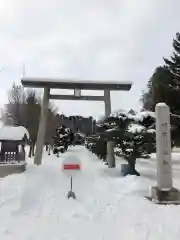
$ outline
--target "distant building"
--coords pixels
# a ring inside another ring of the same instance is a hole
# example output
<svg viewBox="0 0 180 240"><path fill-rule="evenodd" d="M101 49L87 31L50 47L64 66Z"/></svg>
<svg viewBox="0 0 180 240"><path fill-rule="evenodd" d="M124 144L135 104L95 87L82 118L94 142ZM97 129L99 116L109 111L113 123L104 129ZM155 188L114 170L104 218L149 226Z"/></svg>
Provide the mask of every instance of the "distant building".
<svg viewBox="0 0 180 240"><path fill-rule="evenodd" d="M68 128L70 128L73 132L77 132L77 131L85 134L86 135L91 134L96 132L96 120L95 120L91 117L74 116L70 116L68 117L62 114L60 115L58 115L59 123L60 125L64 125Z"/></svg>

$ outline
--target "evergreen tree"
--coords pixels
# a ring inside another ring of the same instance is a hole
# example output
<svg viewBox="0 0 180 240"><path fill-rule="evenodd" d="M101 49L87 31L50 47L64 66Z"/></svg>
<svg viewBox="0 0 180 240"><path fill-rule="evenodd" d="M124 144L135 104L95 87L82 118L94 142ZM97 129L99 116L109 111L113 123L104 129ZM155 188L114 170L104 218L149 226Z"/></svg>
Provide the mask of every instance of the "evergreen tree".
<svg viewBox="0 0 180 240"><path fill-rule="evenodd" d="M173 82L172 75L167 68L168 67L157 67L155 70L155 71L149 81L147 86L148 88L147 92L144 92L141 98L141 100L143 104L143 109L154 111L155 109L155 105L159 102L164 102L170 107L172 112L176 110L175 104L174 102L177 95L176 94L176 93L172 87Z"/></svg>
<svg viewBox="0 0 180 240"><path fill-rule="evenodd" d="M173 46L174 50L173 55L169 58L171 59L164 58L165 64L164 66L157 67L155 71L150 79L147 84L148 90L142 94L141 100L143 104L143 109L146 109L154 111L154 110L156 103L160 102L164 102L169 106L172 113L180 115L180 96L179 98L180 92L180 33L176 33L176 39L173 39Z"/></svg>
<svg viewBox="0 0 180 240"><path fill-rule="evenodd" d="M180 92L180 33L178 33L180 32L176 33L176 39L173 39L173 46L174 50L173 55L169 58L171 59L164 58L164 59L166 66L170 72L173 76L174 83Z"/></svg>

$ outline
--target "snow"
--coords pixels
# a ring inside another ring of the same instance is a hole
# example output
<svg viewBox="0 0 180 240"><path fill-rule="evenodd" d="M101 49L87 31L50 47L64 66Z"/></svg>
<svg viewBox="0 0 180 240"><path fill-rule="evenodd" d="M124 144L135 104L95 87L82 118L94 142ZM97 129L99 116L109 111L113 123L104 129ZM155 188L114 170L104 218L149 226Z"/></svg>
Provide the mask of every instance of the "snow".
<svg viewBox="0 0 180 240"><path fill-rule="evenodd" d="M138 132L139 133L145 130L146 130L147 133L154 133L157 131L154 129L147 129L147 131L145 127L138 124L131 124L128 129L129 132L134 133Z"/></svg>
<svg viewBox="0 0 180 240"><path fill-rule="evenodd" d="M144 118L151 117L155 119L156 117L155 112L147 111L143 111L141 112L140 112L135 115L131 115L131 118L137 121L143 121Z"/></svg>
<svg viewBox="0 0 180 240"><path fill-rule="evenodd" d="M137 114L143 118L149 117L149 116L153 118L156 118L155 112L147 111L142 111L144 112L139 112L141 113Z"/></svg>
<svg viewBox="0 0 180 240"><path fill-rule="evenodd" d="M84 133L78 132L78 135L82 137L86 137L86 135Z"/></svg>
<svg viewBox="0 0 180 240"><path fill-rule="evenodd" d="M41 82L39 83L43 82L58 83L58 82L61 83L68 83L72 82L73 83L77 83L96 84L102 85L105 84L128 84L132 85L132 82L122 81L117 81L113 80L115 81L110 80L112 81L96 80L90 80L74 79L66 79L50 78L39 78L35 77L37 78L22 78L23 82Z"/></svg>
<svg viewBox="0 0 180 240"><path fill-rule="evenodd" d="M128 115L128 112L127 111L123 109L120 109L110 114L111 117L115 117L119 116L123 114L124 115Z"/></svg>
<svg viewBox="0 0 180 240"><path fill-rule="evenodd" d="M104 132L112 132L118 130L115 128L111 128L113 129L109 129Z"/></svg>
<svg viewBox="0 0 180 240"><path fill-rule="evenodd" d="M7 162L3 163L5 162L0 162L0 167L3 166L21 166L26 165L26 162L24 161L16 162L18 161L12 161L9 163Z"/></svg>
<svg viewBox="0 0 180 240"><path fill-rule="evenodd" d="M147 133L155 133L157 131L154 129L149 129L148 128Z"/></svg>
<svg viewBox="0 0 180 240"><path fill-rule="evenodd" d="M167 107L166 103L162 102L163 103L157 103L156 106L161 107Z"/></svg>
<svg viewBox="0 0 180 240"><path fill-rule="evenodd" d="M12 239L25 240L107 240L111 239L116 240L161 240L179 240L180 232L180 223L179 219L180 211L180 206L174 205L167 206L161 205L157 205L145 199L144 196L148 194L149 186L156 186L156 156L153 154L151 159L141 160L137 160L137 168L141 173L141 177L130 176L124 177L120 177L120 164L125 162L117 157L117 167L114 169L109 169L98 159L82 146L77 146L71 149L59 157L49 156L44 151L43 162L42 166L36 166L32 164L32 160L28 161L27 171L21 174L16 175L12 175L0 180L0 204L1 208L0 215L0 239L5 240L12 240ZM73 188L77 197L76 201L72 199L67 200L67 194L70 182L67 176L61 172L62 159L74 154L82 161L82 172L73 179ZM173 162L174 186L180 189L180 153L173 153Z"/></svg>
<svg viewBox="0 0 180 240"><path fill-rule="evenodd" d="M146 128L142 126L141 126L138 124L131 124L128 129L128 131L133 133L137 132L141 132Z"/></svg>
<svg viewBox="0 0 180 240"><path fill-rule="evenodd" d="M25 135L26 135L28 139L29 138L29 134L27 130L27 129L22 126L6 126L4 125L0 130L0 140L22 140Z"/></svg>
<svg viewBox="0 0 180 240"><path fill-rule="evenodd" d="M155 112L148 111L136 112L136 115L134 115L128 112L124 111L120 110L122 111L112 113L111 112L110 117L128 118L136 121L142 121L143 119L148 117L149 116L155 119L156 118L155 113Z"/></svg>

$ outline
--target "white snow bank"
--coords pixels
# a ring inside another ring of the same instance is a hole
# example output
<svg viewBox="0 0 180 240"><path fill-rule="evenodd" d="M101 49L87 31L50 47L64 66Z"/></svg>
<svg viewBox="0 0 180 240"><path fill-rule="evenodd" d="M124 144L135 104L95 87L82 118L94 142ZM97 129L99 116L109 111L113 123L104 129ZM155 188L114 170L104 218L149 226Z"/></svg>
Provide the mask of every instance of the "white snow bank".
<svg viewBox="0 0 180 240"><path fill-rule="evenodd" d="M25 127L21 126L3 126L0 130L0 140L22 140L25 135L26 135L28 139L29 137L29 133Z"/></svg>
<svg viewBox="0 0 180 240"><path fill-rule="evenodd" d="M154 204L143 197L148 194L149 186L156 186L156 161L152 159L140 160L137 161L137 168L141 173L141 177L130 176L126 177L120 177L120 163L124 163L118 157L116 169L109 169L99 160L83 147L79 146L78 147L70 148L69 151L57 158L53 156L48 156L44 152L43 165L37 166L31 164L27 167L27 171L19 175L12 175L0 180L0 239L5 240L15 239L22 240L80 240L120 240L154 240L158 239L169 240L179 240L180 232L180 223L179 219L180 211L180 206L162 206ZM62 160L71 154L76 156L82 161L82 170L80 174L73 179L73 189L77 196L76 200L67 200L67 193L69 189L69 179L61 170L61 166ZM180 155L178 155L173 163L174 181L175 186L180 189Z"/></svg>

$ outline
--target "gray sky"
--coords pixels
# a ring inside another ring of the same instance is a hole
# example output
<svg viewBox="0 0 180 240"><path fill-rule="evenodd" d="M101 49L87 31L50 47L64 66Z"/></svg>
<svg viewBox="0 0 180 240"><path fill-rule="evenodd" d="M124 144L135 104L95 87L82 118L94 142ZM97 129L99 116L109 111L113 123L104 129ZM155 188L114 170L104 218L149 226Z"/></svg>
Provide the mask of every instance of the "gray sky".
<svg viewBox="0 0 180 240"><path fill-rule="evenodd" d="M26 76L74 78L93 80L97 79L102 80L109 80L132 81L134 86L131 91L126 93L120 92L114 92L111 94L112 102L112 109L115 110L122 108L127 109L131 108L138 109L140 105L139 102L140 95L152 73L156 66L163 63L162 57L171 55L172 49L172 40L176 32L180 30L180 17L179 13L180 5L180 0L63 0L0 0L0 51L1 55L0 60L0 76L1 82L0 93L1 97L0 108L7 100L7 92L14 81L19 82L22 75L22 68L24 61L26 64ZM81 114L86 116L91 115L98 116L103 114L104 110L104 103L84 102L59 101L55 103L64 114Z"/></svg>

